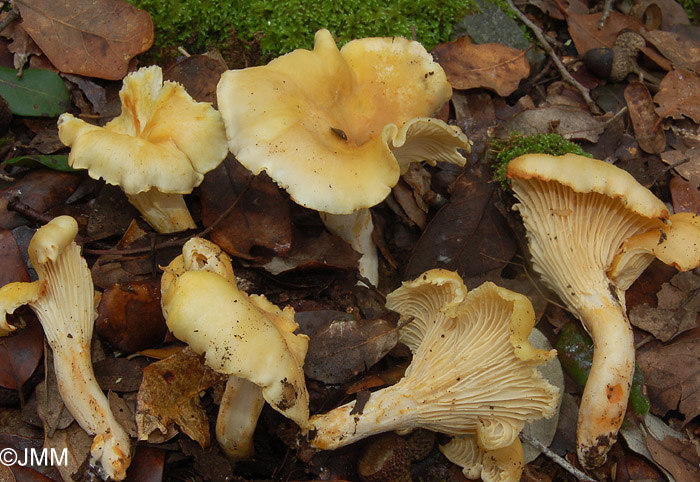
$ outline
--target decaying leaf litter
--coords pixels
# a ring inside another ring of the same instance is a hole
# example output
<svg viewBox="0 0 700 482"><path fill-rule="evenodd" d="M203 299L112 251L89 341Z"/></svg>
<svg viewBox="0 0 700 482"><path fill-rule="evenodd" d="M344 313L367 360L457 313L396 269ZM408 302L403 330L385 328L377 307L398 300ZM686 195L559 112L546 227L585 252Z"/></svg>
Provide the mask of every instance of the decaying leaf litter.
<svg viewBox="0 0 700 482"><path fill-rule="evenodd" d="M305 368L311 414L322 414L349 402L359 416L369 401L380 400L379 391L397 384L411 363L411 351L396 338L405 320L385 307L387 293L433 267L458 271L471 291L487 280L530 297L539 328L567 361L555 438L546 437L549 454L528 456L521 480L577 480L573 468L561 469L557 457L580 469L576 454L576 417L593 347L583 332L571 334L578 322L539 280L527 254L528 238L519 215L510 209L516 200L492 180L490 140L553 132L580 144L584 151L624 169L674 211L700 214L698 187L698 31L675 1L637 2L631 9L604 12L580 2L532 2L514 7L524 11L536 45L517 48L468 36L437 46L432 53L455 90L437 118L462 130L472 142L465 166L412 164L386 199L370 208L380 271L377 290L355 272L360 255L327 228L317 211L300 206L266 174L254 176L231 155L185 198L195 227L182 233L158 234L142 220L121 191L67 166L67 150L57 135L56 118L65 111L99 126L120 114L118 93L124 76L142 66L136 56L148 49L154 37L149 15L118 1L109 10L100 2L73 2L70 12L57 3L49 15L43 2L16 1L18 17L4 29L0 127L4 133L0 223L1 285L37 279L26 259L28 246L37 228L64 214L78 220L77 241L87 259L97 295L92 360L96 378L133 446L127 480L403 480L465 480L460 467L449 461L437 447L448 442L446 435L427 436L423 429L408 434L375 436L333 451L317 451L307 444L296 425L268 406L261 409L253 436L254 456L232 464L215 442L217 411L227 392L226 381L167 331L161 311L160 281L163 271L194 235L210 238L231 255L238 288L295 310L299 333L309 337ZM626 417L604 466L586 471L591 480L695 480L698 467L698 323L698 275L654 262L625 293L638 362ZM2 404L0 446L12 448L67 448L71 456L66 466L0 466L2 480L78 480L90 471L91 438L65 409L53 370L55 362L32 310L19 309L7 319L20 329L0 341ZM163 78L179 81L196 101L216 103L216 86L229 61L216 52L189 55L163 67ZM387 476L375 462L384 455L398 470ZM89 31L98 42L84 44L72 33ZM548 52L535 65L525 60L530 51ZM97 29L80 22L95 17L102 19ZM71 26L70 33L46 28L58 24ZM348 133L334 125L337 139Z"/></svg>

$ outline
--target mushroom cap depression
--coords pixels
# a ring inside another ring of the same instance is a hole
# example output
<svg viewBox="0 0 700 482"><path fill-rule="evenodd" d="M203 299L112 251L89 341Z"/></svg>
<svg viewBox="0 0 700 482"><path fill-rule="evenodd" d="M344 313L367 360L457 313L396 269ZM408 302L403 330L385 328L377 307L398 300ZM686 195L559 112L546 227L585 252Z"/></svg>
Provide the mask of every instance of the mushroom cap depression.
<svg viewBox="0 0 700 482"><path fill-rule="evenodd" d="M628 173L606 162L572 154L557 156L530 154L516 158L508 164L507 174L518 202L514 207L522 215L534 270L582 322L594 340L594 359L581 403L577 438L579 458L585 467L596 467L603 463L607 452L614 443L626 409L634 368L634 338L626 313L624 292L655 258L686 271L700 265L700 230L697 216L684 213L670 215L664 204Z"/></svg>
<svg viewBox="0 0 700 482"><path fill-rule="evenodd" d="M268 65L224 72L217 90L218 105L225 123L230 150L242 164L256 174L264 170L301 205L331 214L347 214L358 209L370 207L384 200L410 162L425 160L432 163L442 161L463 165L465 160L456 148L469 149L469 141L460 130L430 117L452 96L452 90L442 69L419 43L402 38L368 38L351 41L339 51L328 29L316 32L314 50L297 50L271 61Z"/></svg>
<svg viewBox="0 0 700 482"><path fill-rule="evenodd" d="M413 351L413 359L401 380L396 384L373 393L360 412L353 411L354 403L349 403L322 415L315 415L310 420L316 431L311 440L311 445L321 449L334 449L374 434L392 430L405 433L418 427L455 436L474 434L485 451L512 446L526 421L554 415L558 399L558 390L542 378L536 366L556 355L554 351L537 350L529 344L528 336L534 324L534 311L526 297L487 282L468 293L458 274L445 270L430 270L415 280L408 282L387 296L387 307L412 320L400 328L400 339Z"/></svg>
<svg viewBox="0 0 700 482"><path fill-rule="evenodd" d="M89 124L67 113L60 116L58 123L60 140L71 149L68 161L73 168L87 169L90 176L96 179L103 178L108 184L119 185L126 194L137 194L154 188L163 193L188 194L203 181L203 174L217 167L228 153L223 122L219 114L210 104L195 102L181 85L170 81L163 82L161 67L152 66L142 68L124 78L120 95L122 106L122 113L103 127Z"/></svg>

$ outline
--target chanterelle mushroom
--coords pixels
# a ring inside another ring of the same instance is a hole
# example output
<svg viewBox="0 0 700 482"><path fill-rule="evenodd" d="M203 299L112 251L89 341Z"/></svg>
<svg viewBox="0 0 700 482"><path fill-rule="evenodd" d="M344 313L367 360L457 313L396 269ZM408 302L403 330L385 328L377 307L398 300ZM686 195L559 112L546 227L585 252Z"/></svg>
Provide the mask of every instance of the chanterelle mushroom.
<svg viewBox="0 0 700 482"><path fill-rule="evenodd" d="M594 342L594 358L579 410L577 449L580 462L588 468L601 465L615 440L625 412L632 380L635 356L632 331L625 309L625 291L655 257L684 271L700 265L700 218L683 212L670 216L664 204L626 172L608 163L572 154L559 157L531 153L512 160L506 169L518 202L514 208L520 212L525 226L534 269L548 286L556 292L573 314L581 320Z"/></svg>
<svg viewBox="0 0 700 482"><path fill-rule="evenodd" d="M281 310L263 296L249 295L237 288L229 258L219 247L210 241L194 238L183 247L183 255L176 258L167 268L161 283L163 312L169 328L177 338L188 343L195 352L205 354L205 363L219 373L230 375L220 408L216 429L218 441L229 456L237 459L249 457L252 453L252 436L264 399L276 410L294 421L305 431L308 427L308 395L304 377L303 364L308 345L308 336L293 334L297 327L292 308Z"/></svg>
<svg viewBox="0 0 700 482"><path fill-rule="evenodd" d="M53 353L55 370L59 391L66 407L84 430L95 437L92 444L90 464L106 479L123 480L131 460L129 436L115 418L110 408L108 400L95 379L91 358L91 342L96 314L94 307L94 289L90 271L74 240L78 230L77 222L69 216L59 216L39 229L30 242L28 251L31 262L38 275L38 280L31 283L11 283L0 288L0 306L4 322L6 314L23 304L28 304L37 315Z"/></svg>
<svg viewBox="0 0 700 482"><path fill-rule="evenodd" d="M73 168L87 169L90 176L96 179L102 178L109 184L119 185L133 204L153 228L162 233L174 232L196 227L183 198L202 182L204 174L218 166L227 154L226 134L220 115L210 104L195 102L180 84L163 80L160 66L143 67L125 78L120 93L122 113L103 127L89 124L67 113L60 116L58 123L60 140L71 149L68 161Z"/></svg>
<svg viewBox="0 0 700 482"><path fill-rule="evenodd" d="M339 51L328 29L316 32L314 50L300 49L271 61L268 65L225 72L218 86L217 99L226 127L230 150L242 164L256 174L264 170L300 204L324 213L323 218L330 230L343 237L366 256L360 263L362 274L373 283L377 283L376 249L371 242L372 223L369 213L350 215L382 202L411 162L424 161L431 163L442 161L463 165L465 160L456 148L469 149L469 141L459 129L431 117L451 96L452 91L443 70L419 43L402 38L368 38L351 41ZM337 221L333 215L346 215ZM352 241L363 235L365 240Z"/></svg>
<svg viewBox="0 0 700 482"><path fill-rule="evenodd" d="M324 414L311 417L312 430L311 445L320 449L335 449L374 434L391 430L406 433L418 427L454 436L474 435L483 450L492 451L512 446L526 421L553 415L558 401L558 390L542 378L536 366L554 356L556 351L535 350L527 340L534 323L534 311L526 297L487 282L468 293L457 273L435 268L387 295L387 307L413 319L399 330L400 340L413 351L413 359L404 376L396 385L374 392L361 409L351 402Z"/></svg>

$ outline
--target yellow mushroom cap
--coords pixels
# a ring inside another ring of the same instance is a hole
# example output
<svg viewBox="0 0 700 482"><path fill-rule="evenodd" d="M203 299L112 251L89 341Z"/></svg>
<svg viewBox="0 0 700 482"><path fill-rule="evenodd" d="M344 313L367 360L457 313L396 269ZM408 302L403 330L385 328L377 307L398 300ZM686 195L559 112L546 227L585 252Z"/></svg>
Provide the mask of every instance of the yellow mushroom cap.
<svg viewBox="0 0 700 482"><path fill-rule="evenodd" d="M67 113L60 116L58 123L60 140L71 149L68 161L73 168L87 169L91 177L104 179L107 183L120 186L128 194L137 194L154 188L164 193L188 194L203 181L203 174L215 168L227 155L227 147L224 126L219 114L210 104L195 102L180 84L163 80L160 66L143 67L125 78L120 93L122 113L103 127L89 124Z"/></svg>
<svg viewBox="0 0 700 482"><path fill-rule="evenodd" d="M168 326L177 338L189 344L195 352L205 354L205 363L219 373L232 375L249 380L262 388L264 398L274 408L297 423L304 430L308 424L308 394L305 383L303 367L308 341L306 336L292 334L297 327L291 309L281 310L261 296L249 296L236 288L235 283L226 279L216 272L204 270L186 271L169 279L167 289L163 290L162 303Z"/></svg>
<svg viewBox="0 0 700 482"><path fill-rule="evenodd" d="M446 444L439 446L440 451L452 462L462 467L464 476L472 480L480 479L484 482L519 482L524 468L523 457L523 450L519 437L510 446L493 450L485 450L479 446L476 437L469 435L459 437L454 437Z"/></svg>
<svg viewBox="0 0 700 482"><path fill-rule="evenodd" d="M380 203L388 194L410 162L417 160L453 162L462 165L465 161L456 148L469 149L469 141L459 130L431 117L451 96L451 88L442 69L419 43L401 38L370 38L351 41L339 51L329 31L322 29L316 33L313 51L300 49L271 61L269 65L225 72L217 88L218 105L225 121L230 150L242 164L256 174L264 170L300 204L316 210L337 214L345 214Z"/></svg>
<svg viewBox="0 0 700 482"><path fill-rule="evenodd" d="M613 199L618 199L629 210L648 218L667 218L669 213L665 205L646 188L637 182L631 174L613 165L603 161L574 154L566 154L562 156L555 156L544 154L527 154L514 159L507 165L507 178L528 180L533 179L544 181L554 181L561 185L566 186L579 193L597 193Z"/></svg>

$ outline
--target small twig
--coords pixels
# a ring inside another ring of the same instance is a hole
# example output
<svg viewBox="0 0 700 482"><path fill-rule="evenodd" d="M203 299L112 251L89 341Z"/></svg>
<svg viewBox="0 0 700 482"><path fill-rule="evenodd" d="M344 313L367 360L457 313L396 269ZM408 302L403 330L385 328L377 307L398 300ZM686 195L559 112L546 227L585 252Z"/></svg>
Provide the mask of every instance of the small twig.
<svg viewBox="0 0 700 482"><path fill-rule="evenodd" d="M532 445L548 457L555 463L581 481L592 482L598 482L593 478L572 465L567 461L539 441L528 434L521 432L519 437L523 440Z"/></svg>
<svg viewBox="0 0 700 482"><path fill-rule="evenodd" d="M190 57L191 56L182 46L178 46L177 49L182 55L186 57Z"/></svg>
<svg viewBox="0 0 700 482"><path fill-rule="evenodd" d="M52 220L53 217L40 212L19 200L19 197L13 196L8 200L7 209L9 211L13 211L30 220L38 223L45 224Z"/></svg>
<svg viewBox="0 0 700 482"><path fill-rule="evenodd" d="M545 37L541 29L536 25L519 10L515 6L512 0L507 0L507 3L513 12L535 35L556 66L565 81L574 86L582 96L592 113L597 114L602 114L601 110L590 96L589 90L582 85L571 75L557 55L549 42Z"/></svg>
<svg viewBox="0 0 700 482"><path fill-rule="evenodd" d="M613 0L605 0L603 5L602 16L598 27L600 31L601 30L605 27L605 24L610 15L612 8Z"/></svg>
<svg viewBox="0 0 700 482"><path fill-rule="evenodd" d="M19 9L13 8L8 14L0 23L0 32L1 32L6 28L14 21L20 17Z"/></svg>

